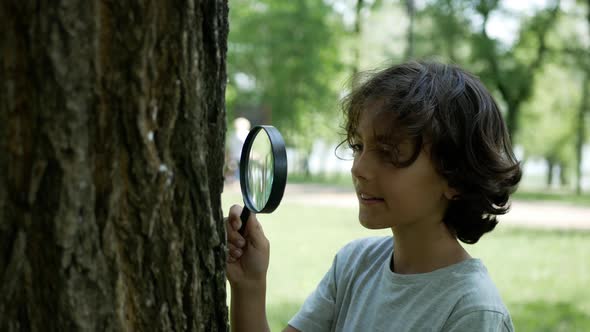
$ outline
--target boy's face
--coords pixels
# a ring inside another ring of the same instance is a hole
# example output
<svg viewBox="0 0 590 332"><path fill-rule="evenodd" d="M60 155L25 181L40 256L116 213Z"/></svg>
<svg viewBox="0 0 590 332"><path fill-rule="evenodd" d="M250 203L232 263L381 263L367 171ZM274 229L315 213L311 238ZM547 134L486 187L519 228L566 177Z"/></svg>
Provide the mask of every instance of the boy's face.
<svg viewBox="0 0 590 332"><path fill-rule="evenodd" d="M393 165L385 152L380 147L379 141L376 139L373 125L376 111L366 110L361 113L358 129L358 141L354 141L356 151L351 171L359 202L359 219L362 225L370 229L395 228L399 226L407 226L418 223L437 223L441 221L452 193L449 189L445 180L435 170L429 156L428 147L423 147L417 159L409 167L399 168ZM398 146L400 159L409 159L413 152L413 145L409 143L403 143Z"/></svg>

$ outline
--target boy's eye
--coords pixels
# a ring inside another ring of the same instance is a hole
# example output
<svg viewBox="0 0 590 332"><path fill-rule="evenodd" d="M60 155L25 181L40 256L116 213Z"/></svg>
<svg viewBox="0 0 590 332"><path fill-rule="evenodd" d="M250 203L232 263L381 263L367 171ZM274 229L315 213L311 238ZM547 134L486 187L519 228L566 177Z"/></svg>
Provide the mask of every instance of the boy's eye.
<svg viewBox="0 0 590 332"><path fill-rule="evenodd" d="M353 144L349 144L349 148L355 153L362 151L363 147L361 144L355 143Z"/></svg>
<svg viewBox="0 0 590 332"><path fill-rule="evenodd" d="M389 145L385 146L381 146L379 150L379 154L382 159L383 160L389 163L396 165L398 160L399 160L401 154L400 150L398 146L394 146Z"/></svg>

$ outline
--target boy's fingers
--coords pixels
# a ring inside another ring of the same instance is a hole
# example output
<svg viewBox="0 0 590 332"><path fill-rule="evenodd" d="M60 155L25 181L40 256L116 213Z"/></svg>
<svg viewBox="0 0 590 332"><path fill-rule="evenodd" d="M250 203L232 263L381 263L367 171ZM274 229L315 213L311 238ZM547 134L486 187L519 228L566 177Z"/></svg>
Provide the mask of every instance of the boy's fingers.
<svg viewBox="0 0 590 332"><path fill-rule="evenodd" d="M257 219L254 213L252 213L246 225L246 232L248 235L248 239L251 244L255 247L261 247L265 245L268 241L265 236L261 225Z"/></svg>
<svg viewBox="0 0 590 332"><path fill-rule="evenodd" d="M242 224L242 222L240 218L241 213L243 209L241 206L237 205L233 205L230 209L228 219L228 226L227 224L228 229L239 230Z"/></svg>
<svg viewBox="0 0 590 332"><path fill-rule="evenodd" d="M228 251L231 252L233 250L240 249L231 243L228 243Z"/></svg>
<svg viewBox="0 0 590 332"><path fill-rule="evenodd" d="M228 249L229 256L227 257L231 257L235 259L239 259L242 255L243 254L243 250L234 246L230 244Z"/></svg>
<svg viewBox="0 0 590 332"><path fill-rule="evenodd" d="M244 249L243 248L239 248L230 243L228 243L227 250L227 260L230 264L237 261L241 258L244 253Z"/></svg>
<svg viewBox="0 0 590 332"><path fill-rule="evenodd" d="M240 228L242 223L240 219L235 219L237 220L233 220L231 226L232 224L233 229L236 231L238 231Z"/></svg>
<svg viewBox="0 0 590 332"><path fill-rule="evenodd" d="M239 229L241 225L241 221L239 220L227 218L224 218L224 222L226 225L227 230L230 231L235 230L235 231L239 230Z"/></svg>
<svg viewBox="0 0 590 332"><path fill-rule="evenodd" d="M240 215L243 209L241 206L236 204L236 205L231 206L229 212L229 218L230 222L233 220L240 220Z"/></svg>
<svg viewBox="0 0 590 332"><path fill-rule="evenodd" d="M246 238L254 247L262 247L268 244L268 241L265 236L261 225L258 221L255 214L251 213L245 228L245 236L241 235L238 231L242 224L240 218L243 208L239 205L233 205L230 209L227 223L227 228L228 242L238 248L243 248L246 242Z"/></svg>
<svg viewBox="0 0 590 332"><path fill-rule="evenodd" d="M245 244L245 239L236 231L232 231L228 232L228 243L240 248L244 246Z"/></svg>

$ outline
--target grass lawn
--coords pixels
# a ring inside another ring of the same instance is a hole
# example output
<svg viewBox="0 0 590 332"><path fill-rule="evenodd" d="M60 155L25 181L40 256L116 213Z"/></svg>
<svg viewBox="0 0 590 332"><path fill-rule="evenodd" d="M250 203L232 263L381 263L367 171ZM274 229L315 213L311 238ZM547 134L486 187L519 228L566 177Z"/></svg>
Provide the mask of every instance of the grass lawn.
<svg viewBox="0 0 590 332"><path fill-rule="evenodd" d="M478 244L472 246L466 245L472 256L481 258L486 265L511 313L517 331L590 331L590 232L535 230L500 226L496 231L483 237ZM271 261L268 276L267 312L272 331L280 331L297 311L306 297L315 287L329 267L337 250L351 240L360 237L378 235L389 235L389 231L372 231L364 229L357 221L356 209L337 208L288 204L283 204L272 215L260 215L259 218L271 243ZM239 195L229 193L223 195L224 211L226 215L230 205L241 201Z"/></svg>
<svg viewBox="0 0 590 332"><path fill-rule="evenodd" d="M576 205L588 207L590 206L590 193L584 193L580 195L576 195L575 193L567 192L563 193L549 192L538 192L532 191L520 190L515 193L513 197L518 200L533 201L554 201Z"/></svg>

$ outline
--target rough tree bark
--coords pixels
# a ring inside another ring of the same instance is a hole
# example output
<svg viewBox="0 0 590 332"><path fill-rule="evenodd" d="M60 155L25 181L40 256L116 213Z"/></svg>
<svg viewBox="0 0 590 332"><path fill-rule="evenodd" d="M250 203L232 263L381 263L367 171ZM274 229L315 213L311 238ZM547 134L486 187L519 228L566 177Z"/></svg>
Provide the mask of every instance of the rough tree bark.
<svg viewBox="0 0 590 332"><path fill-rule="evenodd" d="M33 2L13 0L0 3L0 166L0 331L148 331L211 331L228 330L225 285L225 242L220 197L222 188L225 124L224 103L228 0L187 0L147 2L66 0Z"/></svg>

